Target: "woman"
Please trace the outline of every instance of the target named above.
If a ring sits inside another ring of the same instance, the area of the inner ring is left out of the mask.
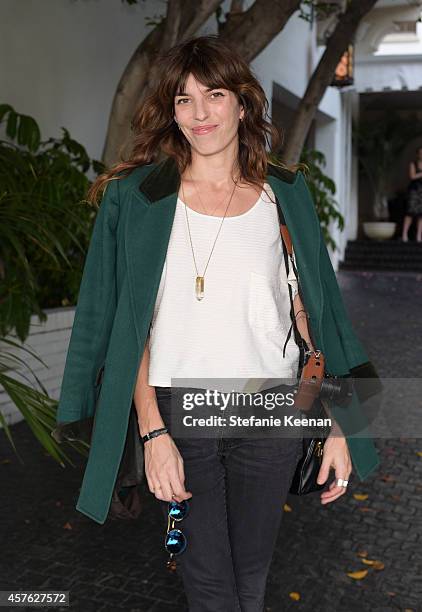
[[[405,215],[403,223],[402,234],[402,241],[408,241],[408,232],[413,221],[415,218],[417,225],[417,229],[416,242],[422,242],[422,147],[418,147],[416,151],[416,156],[415,160],[411,161],[409,165],[409,175],[410,181],[407,194],[407,203]]]
[[[96,419],[88,461],[76,509],[102,524],[106,519],[128,428],[129,413],[135,409],[140,436],[159,434],[144,441],[144,465],[148,486],[167,516],[170,501],[189,502],[189,511],[181,524],[188,546],[177,558],[191,611],[262,610],[267,575],[286,497],[301,450],[300,435],[229,436],[221,425],[208,437],[199,431],[189,436],[181,435],[172,411],[185,390],[226,389],[226,376],[242,391],[245,381],[295,378],[299,361],[298,337],[288,333],[292,316],[309,349],[323,348],[329,370],[336,376],[365,371],[371,365],[348,321],[309,192],[302,174],[269,162],[265,147],[269,134],[277,145],[277,131],[265,118],[268,103],[261,87],[245,62],[213,35],[182,42],[160,58],[161,77],[155,91],[146,100],[134,119],[134,147],[131,157],[95,180],[89,195],[94,200],[106,185],[87,256],[63,379],[57,418],[59,428],[67,422],[78,423],[95,412]],[[347,440],[342,430],[347,424],[333,421],[317,482],[325,483],[332,467],[336,477],[321,495],[321,504],[332,503],[345,493],[353,462],[362,480],[379,464],[371,439]],[[304,298],[302,302],[294,276],[285,269],[276,202],[276,197],[292,236]],[[288,383],[274,387],[265,386],[263,393],[293,389]],[[166,155],[164,162],[151,162],[159,150]],[[307,334],[306,309],[314,338]],[[358,423],[359,404],[355,404],[354,423]],[[103,374],[100,392],[96,383],[99,372]],[[292,293],[294,313],[289,310]]]

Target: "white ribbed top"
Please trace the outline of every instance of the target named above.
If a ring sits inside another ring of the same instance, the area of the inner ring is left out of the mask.
[[[282,351],[291,322],[288,283],[293,287],[293,297],[297,291],[297,282],[290,267],[289,280],[286,275],[275,197],[269,184],[263,184],[273,201],[263,191],[255,204],[243,214],[225,218],[205,274],[204,297],[198,302],[195,293],[196,273],[188,234],[184,202],[178,197],[175,215],[153,314],[150,338],[149,384],[155,386],[178,386],[205,387],[190,379],[296,378],[299,350],[292,331],[283,359]],[[222,219],[187,208],[193,246],[199,274],[202,275]],[[218,386],[213,379],[211,388],[227,390],[227,381]],[[236,385],[230,384],[230,389],[243,391],[245,380]],[[171,378],[189,379],[187,385]]]

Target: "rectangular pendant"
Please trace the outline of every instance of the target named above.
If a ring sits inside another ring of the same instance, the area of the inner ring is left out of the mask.
[[[199,301],[200,300],[204,297],[204,277],[202,276],[197,276],[196,279],[195,289],[196,297]]]

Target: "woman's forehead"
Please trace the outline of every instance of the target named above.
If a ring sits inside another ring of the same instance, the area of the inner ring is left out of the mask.
[[[205,93],[213,89],[219,88],[220,89],[227,89],[227,86],[220,79],[216,79],[208,80],[200,79],[191,72],[190,73],[181,75],[180,79],[176,85],[176,91],[175,95],[183,95],[187,93],[190,88],[198,89]]]

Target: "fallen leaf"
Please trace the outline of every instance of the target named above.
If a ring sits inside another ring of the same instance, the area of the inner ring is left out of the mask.
[[[365,500],[370,496],[367,494],[362,494],[354,493],[353,496],[356,500],[361,501]]]
[[[291,506],[289,506],[286,502],[283,507],[284,511],[287,512],[291,512],[292,510]]]
[[[65,529],[71,530],[73,529],[70,523],[71,522],[66,522],[63,527]]]
[[[422,457],[422,451],[417,451],[417,453],[416,454],[420,457]]]
[[[377,570],[383,570],[385,567],[384,563],[383,563],[380,561],[376,561],[373,565],[374,569]]]
[[[396,592],[387,591],[386,594],[392,597],[395,597],[396,596]]]
[[[291,592],[290,591],[289,596],[292,600],[296,601],[300,600],[300,594],[297,592]]]
[[[365,506],[364,507],[360,507],[359,510],[362,512],[376,512],[376,510],[372,508]]]
[[[356,580],[364,579],[363,578],[367,576],[368,570],[358,570],[360,571],[348,572],[347,571],[347,575],[352,578]]]
[[[393,476],[389,475],[384,475],[379,478],[385,482],[395,482],[395,478]]]
[[[359,557],[366,557],[368,553],[364,550],[365,551],[358,551],[357,554]]]
[[[11,463],[10,459],[5,459],[1,461],[1,464],[7,464]]]
[[[368,559],[362,559],[362,562],[368,565],[375,565],[373,564],[377,561],[374,560]]]

